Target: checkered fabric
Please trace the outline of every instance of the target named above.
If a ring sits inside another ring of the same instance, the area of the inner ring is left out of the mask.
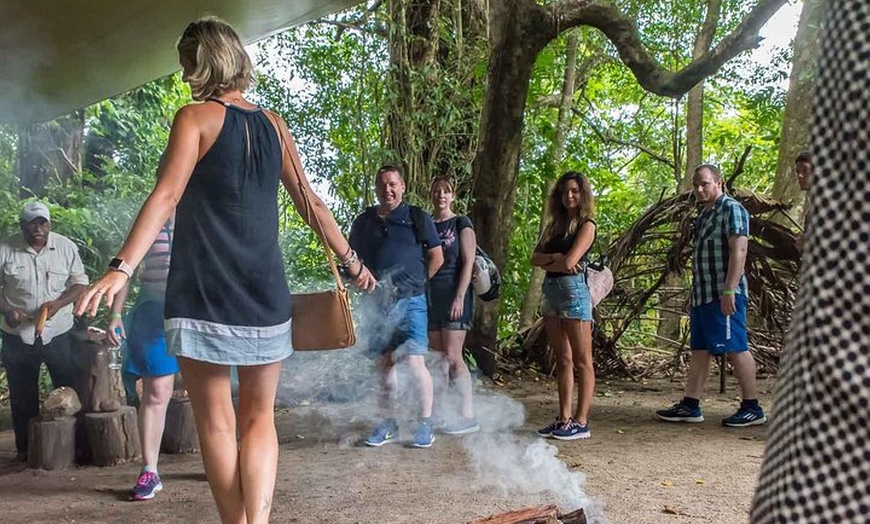
[[[812,150],[816,160],[810,214],[798,300],[782,359],[769,436],[751,515],[752,524],[797,523],[866,523],[870,517],[870,306],[870,150],[870,0],[831,0],[825,8],[827,17],[820,40],[820,59],[814,107]]]

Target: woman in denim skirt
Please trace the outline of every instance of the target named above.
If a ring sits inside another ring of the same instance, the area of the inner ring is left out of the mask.
[[[547,204],[547,222],[540,240],[531,257],[531,264],[546,270],[546,277],[543,284],[545,326],[548,342],[555,354],[560,412],[552,423],[538,431],[538,435],[564,440],[589,438],[588,415],[594,392],[595,379],[592,356],[592,305],[585,275],[587,254],[595,239],[594,200],[588,179],[579,173],[570,171],[560,177],[549,196]],[[577,370],[578,400],[576,410],[571,410],[575,376]]]

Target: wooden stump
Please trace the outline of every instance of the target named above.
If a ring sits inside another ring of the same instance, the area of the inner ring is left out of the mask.
[[[83,411],[88,413],[117,411],[126,401],[120,375],[120,370],[110,370],[108,366],[109,362],[108,348],[103,344],[89,341],[82,341],[78,357],[78,365],[82,372],[83,377],[78,389]]]
[[[188,398],[177,398],[173,397],[170,401],[167,409],[165,427],[162,440],[161,451],[165,453],[196,453],[200,450],[191,402]]]
[[[52,418],[35,417],[29,422],[28,465],[31,468],[51,470],[64,468],[74,464],[76,456],[76,418],[72,416],[61,416]]]
[[[111,466],[138,459],[142,453],[138,431],[137,414],[135,407],[123,406],[117,411],[102,413],[86,413],[84,418],[86,431],[92,456],[92,464],[99,466]]]

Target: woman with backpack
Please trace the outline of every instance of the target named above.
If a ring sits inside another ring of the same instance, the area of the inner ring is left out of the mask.
[[[546,277],[543,283],[545,329],[548,343],[555,354],[559,401],[559,414],[551,424],[538,430],[538,435],[564,440],[589,438],[588,415],[594,394],[595,378],[592,356],[592,304],[585,276],[587,254],[595,239],[594,200],[588,179],[578,172],[568,171],[559,178],[549,196],[547,204],[547,222],[540,240],[531,257],[531,264],[546,270]],[[578,374],[578,399],[576,409],[572,412],[572,404],[575,368]]]
[[[471,375],[463,357],[464,341],[473,317],[473,295],[471,287],[472,275],[475,261],[476,239],[472,224],[468,217],[456,214],[452,209],[455,193],[453,183],[445,177],[435,178],[430,187],[430,197],[433,208],[433,217],[441,241],[444,254],[444,263],[436,274],[430,279],[428,289],[429,293],[428,324],[430,346],[434,350],[445,354],[438,367],[441,376],[440,387],[436,392],[436,403],[441,405],[439,410],[443,413],[447,389],[450,379],[454,381],[461,395],[461,415],[441,430],[446,434],[459,435],[477,432],[480,427],[474,416]]]

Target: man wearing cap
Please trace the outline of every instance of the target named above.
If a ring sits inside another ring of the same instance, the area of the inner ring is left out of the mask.
[[[7,373],[15,440],[19,459],[26,459],[29,420],[39,414],[39,389],[38,384],[40,365],[45,362],[54,387],[73,386],[76,378],[69,333],[73,326],[72,303],[87,288],[88,280],[76,246],[67,238],[51,231],[50,213],[46,205],[40,202],[31,202],[24,205],[20,217],[21,234],[14,235],[0,242],[0,329],[2,333],[2,351],[0,357]],[[35,344],[35,324],[42,308],[48,308],[48,316],[39,343]]]

